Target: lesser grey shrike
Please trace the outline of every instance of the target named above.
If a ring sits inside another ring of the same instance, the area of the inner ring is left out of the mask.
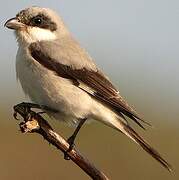
[[[43,109],[49,116],[59,120],[78,125],[73,135],[68,139],[71,147],[78,132],[83,123],[88,119],[94,119],[103,123],[121,132],[138,144],[165,167],[169,170],[171,170],[171,166],[160,156],[158,152],[151,147],[147,142],[134,131],[125,118],[128,117],[142,127],[141,121],[145,123],[134,110],[128,104],[121,96],[119,92],[110,81],[108,77],[104,75],[101,71],[95,64],[89,55],[72,36],[64,24],[62,19],[53,11],[51,9],[38,7],[30,7],[19,12],[16,17],[8,20],[5,24],[6,27],[15,30],[15,34],[18,42],[18,50],[16,58],[16,68],[17,76],[25,93],[29,96],[32,101],[42,107],[45,106],[58,111],[59,112],[54,112],[47,109]]]

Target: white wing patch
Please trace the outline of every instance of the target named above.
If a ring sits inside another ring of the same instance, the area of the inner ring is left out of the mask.
[[[80,82],[78,86],[78,87],[82,89],[88,93],[92,95],[95,95],[96,91],[92,88],[91,88],[81,81],[78,82]]]

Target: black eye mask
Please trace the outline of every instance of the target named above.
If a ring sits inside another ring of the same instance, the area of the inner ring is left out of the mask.
[[[45,14],[39,14],[33,17],[29,18],[27,17],[29,16],[24,15],[26,14],[22,12],[17,15],[17,16],[20,21],[25,24],[29,26],[42,28],[44,29],[48,29],[52,31],[55,31],[57,28],[56,22],[55,24],[49,17],[44,15]]]

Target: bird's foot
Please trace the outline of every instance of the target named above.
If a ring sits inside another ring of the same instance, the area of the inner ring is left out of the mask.
[[[74,143],[75,137],[74,136],[70,136],[67,141],[69,145],[69,146],[68,150],[64,153],[64,159],[66,160],[70,160],[70,158],[68,154],[68,152],[72,151],[73,147],[74,149],[75,144]]]
[[[14,118],[18,120],[17,115],[16,109],[21,110],[24,112],[28,113],[32,108],[43,110],[45,110],[41,112],[38,112],[38,114],[42,114],[46,113],[45,111],[49,111],[54,113],[58,113],[58,110],[50,108],[50,107],[43,105],[41,105],[33,103],[25,102],[23,102],[14,106]]]
[[[23,103],[18,104],[14,106],[14,115],[13,113],[14,118],[18,120],[17,116],[18,112],[19,114],[23,114],[24,120],[27,121],[32,118],[32,114],[30,112],[31,108],[34,108],[34,106],[37,107],[37,106],[36,104],[28,103],[23,102]]]

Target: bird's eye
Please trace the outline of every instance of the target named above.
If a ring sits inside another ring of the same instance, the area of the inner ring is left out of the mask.
[[[41,25],[42,23],[42,18],[38,17],[34,17],[36,18],[33,18],[33,21],[35,25]]]

